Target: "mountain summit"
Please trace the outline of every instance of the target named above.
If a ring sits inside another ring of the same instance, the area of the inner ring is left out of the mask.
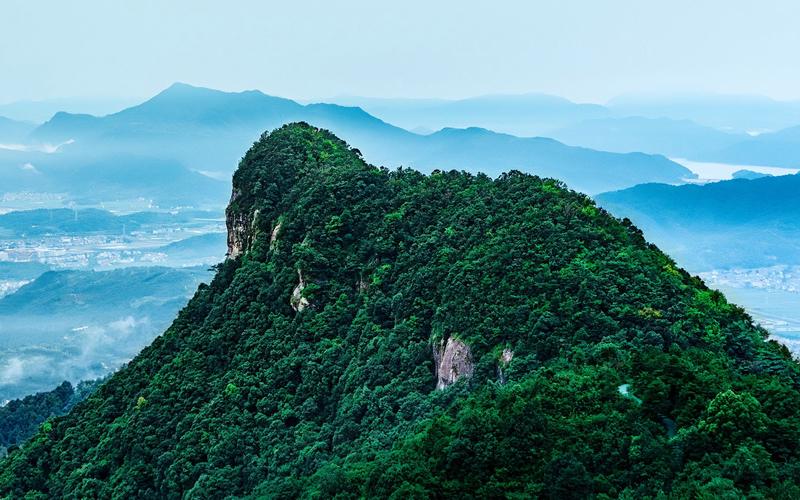
[[[439,497],[740,497],[798,497],[800,371],[785,348],[769,340],[742,310],[680,269],[627,222],[614,219],[584,196],[566,189],[558,182],[511,171],[494,179],[457,172],[390,171],[367,165],[358,152],[327,131],[301,123],[288,125],[262,136],[244,156],[233,179],[233,193],[227,213],[230,254],[209,286],[204,284],[168,330],[68,415],[46,422],[34,438],[0,463],[0,496],[212,498],[247,496],[267,498]]]

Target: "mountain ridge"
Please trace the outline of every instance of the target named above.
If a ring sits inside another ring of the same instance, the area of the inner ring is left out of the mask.
[[[553,137],[567,144],[579,145],[585,147],[617,152],[629,152],[636,151],[657,154],[680,158],[696,158],[732,145],[749,138],[744,134],[736,134],[701,125],[687,119],[651,118],[635,116],[585,120],[550,133]]]
[[[369,161],[391,167],[410,166],[427,172],[456,166],[449,160],[460,156],[459,167],[496,175],[500,173],[495,156],[498,152],[508,159],[500,165],[503,170],[517,169],[548,176],[557,176],[577,189],[594,193],[616,189],[647,181],[678,182],[695,176],[689,170],[659,155],[624,155],[569,146],[542,138],[524,138],[488,131],[449,128],[429,135],[418,135],[390,124],[359,108],[323,103],[301,104],[255,91],[232,93],[181,85],[171,87],[143,104],[102,118],[88,119],[89,125],[82,123],[85,119],[61,115],[38,128],[33,137],[51,142],[76,141],[69,149],[84,147],[96,150],[142,155],[154,150],[165,151],[173,159],[195,170],[219,171],[222,165],[234,165],[241,153],[255,141],[262,130],[275,128],[289,121],[305,121],[333,131],[353,143],[361,144],[361,150]],[[591,171],[595,159],[605,175]],[[461,151],[469,148],[471,152],[466,159]],[[70,120],[78,122],[73,129]]]
[[[551,498],[757,495],[786,498],[800,493],[791,471],[800,460],[795,405],[800,399],[800,370],[786,349],[766,337],[743,311],[678,267],[627,221],[612,218],[585,196],[565,189],[558,181],[512,172],[494,178],[455,171],[431,173],[376,168],[333,134],[306,124],[291,124],[264,135],[247,152],[234,175],[228,218],[232,252],[209,285],[202,285],[171,327],[69,414],[44,424],[35,437],[0,463],[0,495],[171,497],[242,496],[278,498],[348,496],[449,497],[541,496]],[[746,475],[738,474],[740,462],[751,464]]]
[[[749,179],[743,178],[700,185],[671,186],[662,184],[645,184],[619,191],[600,194],[596,198],[599,204],[618,216],[630,218],[663,248],[668,249],[683,263],[698,271],[715,268],[771,266],[778,262],[790,264],[797,263],[800,208],[800,174],[777,176],[765,176]]]

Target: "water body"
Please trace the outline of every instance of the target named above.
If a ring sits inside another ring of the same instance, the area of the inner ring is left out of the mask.
[[[701,162],[677,158],[671,158],[672,161],[680,164],[698,175],[698,179],[690,179],[686,182],[695,183],[700,183],[715,182],[725,180],[731,180],[733,173],[741,170],[745,170],[777,176],[794,174],[798,173],[800,169],[764,166],[759,166],[740,164],[735,164],[708,162]]]

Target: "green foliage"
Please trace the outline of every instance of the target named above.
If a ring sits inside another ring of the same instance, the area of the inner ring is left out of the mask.
[[[0,464],[0,495],[43,494],[52,497],[340,497],[692,498],[793,498],[800,478],[800,371],[785,349],[767,341],[743,311],[677,267],[628,222],[616,220],[558,182],[512,172],[494,179],[457,172],[390,171],[372,167],[330,133],[297,123],[266,135],[246,154],[234,178],[235,196],[228,213],[253,221],[248,252],[219,266],[212,284],[201,288],[167,331],[70,414],[53,420],[47,436],[39,434]],[[432,345],[453,336],[469,346],[474,364],[472,377],[437,391]],[[309,306],[297,314],[289,304],[301,270]],[[280,236],[270,245],[271,229],[281,220]],[[504,348],[514,353],[509,362],[500,359]]]
[[[705,435],[711,445],[726,448],[735,447],[748,438],[757,438],[765,431],[766,423],[766,417],[762,411],[760,403],[750,393],[737,394],[730,390],[728,390],[719,394],[710,402],[705,416],[698,423],[697,427],[698,433]]]
[[[67,380],[51,391],[34,394],[18,400],[10,401],[0,408],[0,448],[7,448],[21,443],[35,434],[40,425],[49,426],[51,430],[53,425],[45,421],[51,417],[65,414],[74,406],[89,396],[102,381],[100,380],[80,382],[75,388]]]

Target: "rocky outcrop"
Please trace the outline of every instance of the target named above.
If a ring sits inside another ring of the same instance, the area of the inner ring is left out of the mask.
[[[505,372],[504,371],[510,363],[513,358],[514,353],[511,349],[505,348],[502,352],[498,365],[497,372],[498,370],[498,379],[501,384],[505,384],[506,380]]]
[[[242,213],[237,213],[233,214],[229,213],[226,216],[228,257],[233,259],[244,253],[249,246],[250,238],[248,233],[252,223],[247,215]]]
[[[368,283],[364,278],[363,276],[360,276],[356,287],[358,292],[361,293],[365,293],[368,291],[369,287]]]
[[[273,229],[270,236],[270,247],[272,248],[276,242],[277,240],[278,235],[281,228],[281,224],[282,223],[278,222]]]
[[[294,311],[299,312],[306,308],[309,304],[309,302],[306,298],[301,295],[305,287],[305,284],[301,270],[298,269],[298,273],[299,281],[298,285],[293,289],[292,295],[290,299],[290,304]]]
[[[227,257],[233,259],[247,251],[254,238],[253,229],[258,212],[257,210],[251,213],[239,210],[236,211],[231,208],[242,193],[238,189],[234,188],[231,197],[231,201],[226,211],[227,243],[228,250]]]
[[[451,385],[463,377],[471,377],[474,368],[471,351],[468,345],[463,342],[452,337],[449,337],[446,342],[443,339],[438,345],[434,345],[433,349],[433,353],[436,369],[437,389],[441,390]]]

